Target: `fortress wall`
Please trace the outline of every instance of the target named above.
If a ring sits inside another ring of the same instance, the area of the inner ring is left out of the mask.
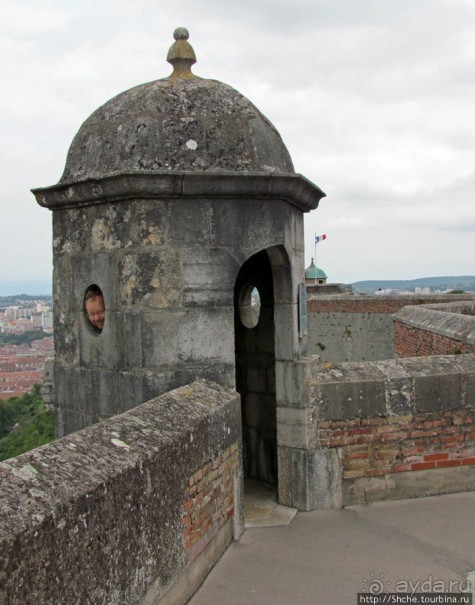
[[[317,359],[305,359],[283,373],[288,403],[278,408],[281,474],[283,478],[294,473],[298,462],[303,467],[300,496],[286,503],[304,510],[319,508],[333,508],[382,500],[431,495],[475,489],[475,355],[410,358],[375,362],[319,363]],[[305,387],[299,394],[295,389],[297,374]]]
[[[468,295],[439,295],[407,296],[325,295],[309,294],[308,303],[308,355],[319,355],[322,361],[336,362],[353,361],[374,361],[394,358],[393,338],[394,340],[392,315],[406,306],[415,306],[428,303],[441,303],[449,301],[456,304],[463,304],[459,301],[466,301]]]
[[[202,380],[158,397],[130,411],[97,424],[0,464],[0,602],[29,604],[72,603],[144,604],[183,602],[191,595],[234,536],[238,538],[243,526],[239,396],[233,391]]]
[[[393,358],[393,323],[391,315],[383,313],[318,312],[308,314],[308,331],[307,344],[309,354],[318,354],[322,361],[340,362],[347,361],[368,361]]]
[[[435,305],[428,305],[419,308],[407,307],[400,310],[394,317],[394,346],[396,355],[400,357],[469,353],[475,352],[475,302],[469,301],[465,303],[454,303]]]

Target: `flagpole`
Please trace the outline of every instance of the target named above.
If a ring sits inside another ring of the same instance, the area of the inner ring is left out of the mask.
[[[316,268],[316,259],[317,241],[317,235],[315,231],[314,243],[315,249],[314,258],[314,262]],[[316,270],[314,273],[314,285],[316,285],[317,281],[316,274]]]
[[[322,234],[321,236],[317,236],[315,232],[315,255],[314,259],[316,262],[316,257],[317,243],[326,239],[326,234]],[[317,266],[315,261],[315,285],[317,280],[316,275],[316,270]]]

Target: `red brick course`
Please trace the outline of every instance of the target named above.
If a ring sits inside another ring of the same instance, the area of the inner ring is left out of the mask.
[[[475,409],[420,414],[411,414],[402,416],[353,419],[346,422],[340,420],[336,422],[324,421],[319,424],[319,439],[321,447],[339,447],[341,451],[344,478],[368,477],[393,473],[460,466],[475,465],[475,432],[473,428],[475,417]]]
[[[458,353],[475,353],[475,346],[444,336],[418,328],[409,326],[395,320],[394,325],[394,346],[395,354],[399,357],[409,357],[435,355],[444,355]]]
[[[208,462],[201,468],[195,471],[189,480],[189,484],[185,492],[185,499],[182,516],[184,545],[190,560],[194,560],[216,534],[225,524],[234,513],[234,480],[235,474],[239,467],[239,445],[235,443],[216,458]]]

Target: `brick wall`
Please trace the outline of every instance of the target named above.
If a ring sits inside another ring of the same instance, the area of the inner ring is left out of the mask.
[[[189,560],[193,561],[234,514],[235,499],[234,488],[234,479],[239,467],[239,450],[237,441],[218,457],[210,461],[193,473],[189,480],[189,484],[185,492],[185,500],[183,516],[183,537],[186,552]]]
[[[475,352],[475,345],[469,343],[465,343],[459,340],[420,328],[412,327],[397,321],[394,324],[394,347],[396,354],[400,357],[405,357],[454,354]]]
[[[431,469],[475,465],[475,409],[471,409],[385,417],[362,418],[338,421],[325,421],[320,423],[319,430],[320,443],[323,447],[339,447],[343,468],[343,479],[349,479]]]
[[[475,302],[473,298],[465,301],[426,305],[419,307],[405,307],[394,315],[394,349],[397,356],[402,357],[471,353],[475,352]]]

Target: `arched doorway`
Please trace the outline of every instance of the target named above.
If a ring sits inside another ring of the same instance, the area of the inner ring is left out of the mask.
[[[268,253],[264,250],[251,257],[243,264],[236,280],[234,300],[235,316],[236,389],[241,395],[244,477],[277,487],[276,387],[275,372],[274,288],[271,264]]]

